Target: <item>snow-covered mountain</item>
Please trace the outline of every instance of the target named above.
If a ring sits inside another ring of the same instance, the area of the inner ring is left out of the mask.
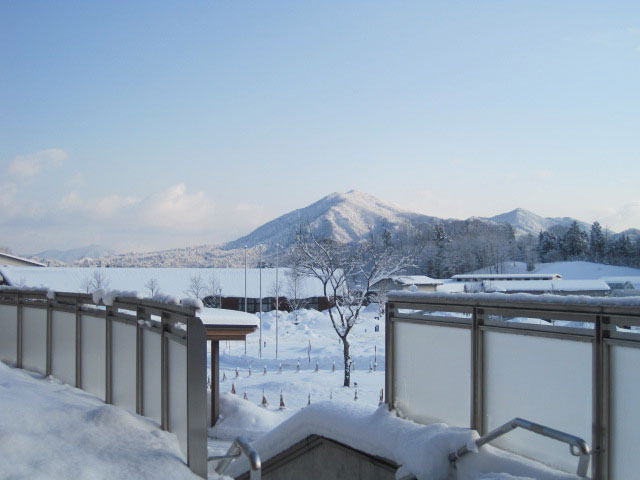
[[[516,235],[532,233],[536,235],[553,227],[557,226],[568,227],[576,220],[583,230],[589,231],[590,225],[584,222],[568,217],[542,217],[530,211],[521,208],[517,208],[511,211],[483,219],[499,223],[513,225]]]
[[[345,193],[333,193],[308,206],[283,215],[263,225],[247,235],[227,244],[226,247],[232,249],[246,246],[271,245],[290,246],[295,240],[295,231],[300,224],[310,224],[314,234],[321,238],[330,238],[340,242],[351,242],[362,238],[368,234],[370,228],[377,230],[385,226],[390,229],[409,227],[418,223],[431,223],[439,219],[404,210],[389,202],[383,201],[367,193],[352,190]]]
[[[226,244],[218,245],[205,245],[145,253],[131,253],[105,256],[99,260],[83,259],[74,264],[85,266],[103,265],[131,267],[240,267],[244,265],[245,245],[248,265],[256,265],[262,252],[263,262],[275,263],[276,244],[280,246],[279,252],[284,253],[295,241],[295,233],[300,224],[310,224],[315,234],[321,238],[331,238],[342,243],[362,239],[370,230],[379,231],[383,228],[398,232],[415,230],[429,233],[429,227],[438,222],[444,222],[445,228],[459,231],[465,227],[466,221],[439,218],[408,211],[363,192],[352,190],[345,193],[333,193],[305,207],[290,212],[268,222],[247,235]],[[488,228],[502,224],[511,224],[518,234],[530,233],[535,234],[555,226],[569,227],[574,219],[566,217],[560,218],[545,218],[523,209],[518,209],[489,218],[473,217],[469,220],[484,222]],[[589,224],[578,221],[582,228],[589,230]]]

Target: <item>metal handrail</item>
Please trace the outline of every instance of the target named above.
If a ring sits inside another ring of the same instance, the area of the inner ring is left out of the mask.
[[[249,461],[251,467],[250,474],[250,480],[261,480],[261,461],[258,453],[252,445],[247,440],[242,437],[236,437],[234,441],[228,450],[226,455],[220,456],[212,456],[208,457],[207,461],[220,460],[215,469],[215,472],[222,475],[234,459],[239,458],[243,453]]]
[[[563,432],[520,418],[514,418],[514,419],[493,430],[476,440],[476,445],[478,448],[519,427],[537,434],[560,441],[569,445],[571,455],[580,457],[577,469],[577,476],[585,478],[589,467],[591,452],[590,448],[585,440],[576,436]],[[449,455],[449,459],[451,466],[456,469],[456,460],[471,452],[466,445]]]

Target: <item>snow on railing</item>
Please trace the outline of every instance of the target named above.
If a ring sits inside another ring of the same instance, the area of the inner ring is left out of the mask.
[[[57,292],[42,289],[3,287],[0,291],[0,361],[47,376],[51,375],[68,384],[96,395],[107,403],[117,405],[155,420],[163,429],[176,434],[187,463],[193,472],[206,478],[207,470],[206,428],[207,420],[206,375],[206,331],[196,312],[202,305],[188,300],[162,299],[144,299],[136,292],[98,290],[92,294]]]

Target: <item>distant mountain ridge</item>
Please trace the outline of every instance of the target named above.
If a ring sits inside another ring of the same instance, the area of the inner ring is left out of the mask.
[[[85,258],[75,261],[75,265],[90,266],[99,265],[149,267],[240,267],[244,265],[245,249],[248,265],[255,265],[261,257],[267,263],[275,264],[276,250],[282,254],[294,244],[296,230],[301,223],[310,225],[315,235],[321,238],[331,238],[340,242],[351,242],[360,240],[369,234],[370,229],[378,233],[383,227],[395,232],[417,230],[426,231],[441,221],[447,227],[457,228],[469,221],[484,222],[488,227],[508,224],[512,225],[517,235],[528,234],[536,235],[541,231],[554,227],[568,228],[575,219],[567,217],[555,218],[543,217],[521,208],[491,217],[472,217],[466,220],[443,219],[405,210],[390,202],[381,200],[367,193],[352,190],[345,193],[333,193],[303,208],[294,210],[264,224],[245,236],[221,245],[205,245],[144,253],[131,253],[103,256],[97,260]],[[585,222],[576,220],[581,227],[588,231],[591,226]]]
[[[115,251],[109,248],[94,244],[92,245],[64,250],[59,250],[55,249],[47,250],[38,253],[24,256],[32,258],[37,258],[43,260],[53,260],[65,263],[70,263],[85,259],[83,258],[97,259],[115,254]]]
[[[481,216],[481,218],[497,223],[508,224],[512,225],[517,235],[522,234],[532,234],[536,235],[553,227],[559,226],[569,228],[573,221],[577,221],[578,225],[584,230],[589,231],[590,227],[588,223],[568,217],[542,217],[530,211],[520,208],[491,217],[486,218]]]

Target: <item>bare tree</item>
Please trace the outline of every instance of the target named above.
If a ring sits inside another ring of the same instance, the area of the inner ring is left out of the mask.
[[[360,313],[372,285],[385,278],[392,276],[413,265],[416,252],[404,250],[393,245],[392,240],[386,235],[377,235],[372,230],[366,239],[356,244],[343,244],[330,239],[322,239],[315,236],[310,225],[300,227],[293,262],[302,273],[317,278],[323,284],[323,294],[333,308],[329,308],[329,315],[332,326],[343,344],[344,370],[344,386],[350,386],[351,359],[350,354],[349,334],[358,321]]]
[[[214,271],[211,271],[206,281],[205,288],[205,295],[209,301],[207,306],[216,306],[216,296],[219,295],[220,291],[221,284],[215,275]]]
[[[273,297],[275,302],[274,306],[277,305],[279,311],[280,304],[279,302],[281,297],[283,294],[283,287],[281,282],[277,283],[277,285],[275,281],[267,288],[267,294],[272,297]]]
[[[204,295],[206,288],[205,282],[204,282],[199,274],[191,275],[188,288],[185,291],[186,294],[194,298],[201,300]]]
[[[110,286],[110,281],[106,273],[101,270],[97,269],[92,272],[91,276],[85,276],[80,283],[80,287],[84,292],[89,293],[93,292],[99,289],[106,289]]]
[[[92,281],[90,277],[89,276],[85,276],[81,281],[80,285],[80,289],[84,292],[87,293],[91,293],[92,289]]]
[[[305,308],[309,304],[309,300],[305,296],[304,281],[305,277],[297,266],[293,264],[293,267],[286,272],[286,289],[284,293],[287,297],[287,301],[294,315],[294,322],[296,325],[299,323],[298,319],[299,311]]]
[[[148,289],[150,293],[150,297],[154,297],[160,290],[159,285],[157,279],[153,278],[151,278],[145,283],[144,287]]]

